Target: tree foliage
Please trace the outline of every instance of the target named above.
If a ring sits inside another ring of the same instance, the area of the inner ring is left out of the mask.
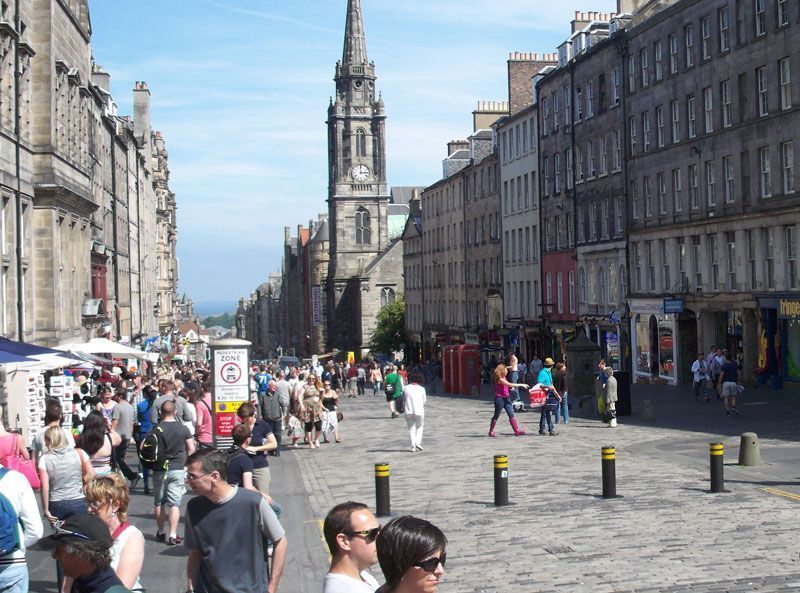
[[[223,314],[214,316],[208,316],[202,319],[203,326],[207,328],[216,326],[220,326],[229,329],[233,328],[235,324],[235,316],[227,312]]]
[[[394,302],[382,307],[377,316],[377,326],[370,339],[370,347],[372,351],[387,354],[392,352],[401,350],[406,341],[405,324],[405,303],[402,295],[398,295]]]

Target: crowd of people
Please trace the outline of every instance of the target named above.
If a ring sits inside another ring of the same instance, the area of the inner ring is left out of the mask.
[[[402,365],[373,363],[355,365],[331,363],[282,369],[270,362],[254,367],[250,374],[251,400],[239,405],[229,447],[215,448],[212,433],[212,379],[209,367],[202,363],[164,365],[144,376],[134,369],[89,373],[76,372],[73,410],[64,410],[61,399],[51,398],[46,401],[45,426],[34,438],[31,449],[38,485],[22,473],[0,467],[0,592],[19,593],[29,590],[25,550],[33,545],[54,550],[53,582],[61,593],[122,593],[160,587],[141,578],[145,559],[145,535],[129,520],[128,508],[135,489],[152,496],[157,543],[187,548],[187,591],[277,591],[285,563],[287,540],[280,519],[282,506],[270,496],[270,456],[279,456],[285,434],[285,448],[316,450],[327,443],[342,443],[340,398],[365,396],[368,385],[374,397],[385,395],[390,418],[405,417],[412,452],[422,451],[426,395],[424,374],[418,368],[409,373]],[[445,561],[443,538],[436,546],[415,551],[419,558],[397,560],[392,552],[380,561],[387,581],[380,591],[429,591],[440,575]],[[333,538],[359,540],[370,547],[378,538],[389,547],[397,543],[397,534],[418,525],[412,517],[402,522],[391,522],[380,539],[376,530],[342,529]],[[31,459],[22,436],[0,427],[0,461],[10,454]],[[186,509],[184,534],[180,534],[181,505],[188,486],[194,495]],[[420,589],[409,588],[402,575],[410,571],[429,585]],[[12,537],[4,551],[4,513],[8,514]],[[38,510],[33,487],[39,486],[44,522]],[[440,558],[441,565],[433,566],[432,557]],[[43,537],[46,523],[52,532]],[[247,542],[244,562],[242,542]]]

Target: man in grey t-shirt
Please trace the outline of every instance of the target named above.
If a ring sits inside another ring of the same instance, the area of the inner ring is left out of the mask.
[[[157,425],[160,419],[161,413],[161,407],[164,402],[169,400],[174,401],[176,406],[175,413],[176,418],[180,421],[189,420],[186,413],[186,400],[174,393],[174,382],[167,380],[163,380],[159,385],[159,396],[154,402],[151,408],[150,414],[151,418],[151,422],[153,426]]]
[[[113,453],[117,466],[123,474],[130,482],[131,491],[139,481],[139,474],[128,466],[125,460],[127,448],[133,437],[133,424],[135,415],[133,406],[127,400],[127,390],[120,388],[116,390],[114,399],[117,403],[112,412],[112,430],[116,431],[121,437],[121,443],[115,448]]]
[[[284,530],[265,497],[259,493],[229,485],[227,481],[227,455],[225,451],[201,450],[189,457],[186,466],[186,478],[195,496],[187,505],[184,546],[188,549],[187,572],[196,593],[276,593],[284,567],[287,542]],[[267,539],[273,542],[272,570],[268,581],[264,543]]]

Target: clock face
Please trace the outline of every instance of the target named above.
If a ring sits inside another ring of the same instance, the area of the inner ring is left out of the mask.
[[[369,168],[366,165],[361,164],[354,166],[351,172],[352,178],[356,181],[364,181],[368,179],[370,174]]]

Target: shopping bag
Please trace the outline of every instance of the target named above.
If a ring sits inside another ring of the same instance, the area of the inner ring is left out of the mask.
[[[530,404],[531,408],[541,408],[545,404],[547,397],[547,393],[545,390],[541,389],[540,384],[536,384],[529,390],[530,400]]]

